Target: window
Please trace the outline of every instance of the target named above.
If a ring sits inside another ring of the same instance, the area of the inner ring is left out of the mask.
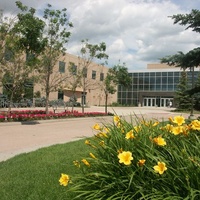
[[[100,73],[100,81],[103,81],[104,79],[104,73]]]
[[[59,61],[59,72],[61,73],[65,73],[65,62],[61,61]]]
[[[92,70],[92,79],[96,79],[96,71]]]
[[[167,86],[168,85],[164,84],[162,86],[162,91],[166,91],[167,90]]]
[[[168,77],[168,84],[173,84],[173,77]]]
[[[167,84],[165,85],[169,84],[167,82],[167,77],[162,77],[162,84]]]
[[[63,91],[59,89],[58,92],[58,100],[63,100],[64,98],[64,92]]]
[[[14,54],[13,51],[9,50],[11,49],[6,48],[4,54],[5,59],[6,61],[10,61],[14,58]]]
[[[167,76],[167,72],[162,72],[162,76],[165,76],[163,77]]]
[[[170,84],[168,86],[168,91],[173,91],[174,89],[174,85]]]
[[[122,96],[122,92],[118,92],[118,98],[121,98]]]
[[[155,78],[154,77],[150,77],[150,84],[155,84]]]
[[[179,77],[180,76],[180,72],[174,72],[174,76]]]
[[[161,84],[161,77],[157,77],[156,80],[156,84]]]
[[[27,53],[26,56],[26,62],[30,62],[34,60],[35,56],[34,54]]]
[[[77,66],[73,63],[71,63],[71,71],[72,75],[77,75]]]

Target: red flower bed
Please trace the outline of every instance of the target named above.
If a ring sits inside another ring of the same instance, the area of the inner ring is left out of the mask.
[[[104,116],[111,115],[109,112],[108,114],[101,112],[91,112],[81,113],[77,111],[67,111],[59,113],[49,112],[49,114],[45,114],[45,111],[41,110],[24,110],[20,111],[11,111],[9,114],[5,112],[0,114],[0,122],[11,121],[25,121],[38,120],[57,119],[65,118],[80,117],[87,117]]]

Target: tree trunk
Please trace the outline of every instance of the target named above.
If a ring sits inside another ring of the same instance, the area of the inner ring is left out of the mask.
[[[85,104],[84,106],[85,102],[85,91],[83,91],[82,98],[82,112],[84,115],[84,108]]]
[[[51,72],[50,63],[49,65],[47,73],[46,86],[45,90],[46,92],[45,108],[46,115],[47,114],[49,113],[48,107],[49,105],[49,101],[50,89],[50,85],[49,81],[50,83],[50,78]]]
[[[49,112],[48,105],[49,107],[49,92],[47,93],[46,94],[45,107],[45,111],[47,115]]]
[[[107,115],[107,109],[108,97],[108,93],[106,91],[105,98],[105,112]]]
[[[14,97],[13,92],[12,90],[11,94],[8,107],[8,113],[12,112],[11,111],[11,106],[13,99],[13,95]]]

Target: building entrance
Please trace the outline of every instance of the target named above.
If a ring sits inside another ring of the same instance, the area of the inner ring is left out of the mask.
[[[144,98],[143,101],[143,106],[146,106],[151,107],[156,106],[156,98]]]
[[[172,98],[168,97],[170,98],[162,97],[144,97],[143,100],[143,106],[152,107],[156,106],[159,107],[168,107],[169,105],[170,99]]]

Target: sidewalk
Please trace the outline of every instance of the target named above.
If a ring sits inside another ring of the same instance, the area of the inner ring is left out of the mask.
[[[109,122],[107,121],[112,119],[111,115],[110,117],[73,118],[53,120],[45,120],[37,121],[37,123],[26,123],[16,122],[0,123],[0,162],[11,158],[16,155],[36,150],[40,148],[50,146],[55,144],[59,144],[77,140],[84,137],[90,137],[94,135],[92,127],[95,123]],[[116,115],[124,116],[128,119],[130,115],[136,115],[141,116],[147,119],[152,118],[161,120],[178,115],[181,115],[188,119],[189,114],[175,113],[171,112],[172,108],[158,108],[136,107],[115,107],[113,108],[109,107],[108,110],[109,112],[116,113]],[[93,106],[89,108],[85,108],[85,112],[104,112],[104,107],[99,107]],[[74,109],[81,112],[81,108],[76,108]]]

